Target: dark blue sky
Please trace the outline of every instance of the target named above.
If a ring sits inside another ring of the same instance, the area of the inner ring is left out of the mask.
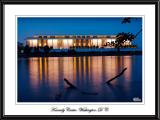
[[[131,19],[131,23],[123,24],[121,24],[122,20],[122,18],[118,17],[89,17],[63,17],[47,17],[43,18],[35,17],[19,17],[18,20],[18,41],[25,43],[25,38],[27,37],[31,37],[35,35],[114,35],[119,33],[120,32],[131,32],[134,34],[136,34],[142,27],[142,18],[136,18]],[[138,45],[138,47],[142,48],[142,34],[139,34],[137,38],[134,41],[134,43]]]

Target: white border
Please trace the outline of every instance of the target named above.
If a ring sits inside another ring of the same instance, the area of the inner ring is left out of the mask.
[[[144,25],[145,35],[143,35],[143,42],[145,40],[145,44],[143,48],[143,55],[145,53],[145,65],[142,66],[145,67],[145,88],[143,87],[146,94],[144,99],[146,100],[144,105],[140,104],[136,104],[132,105],[127,103],[126,105],[122,105],[112,104],[107,102],[106,107],[110,107],[108,112],[95,112],[91,113],[77,112],[73,115],[155,115],[155,57],[155,48],[154,50],[155,44],[155,5],[5,5],[5,91],[5,115],[71,115],[74,113],[70,112],[61,113],[59,112],[51,112],[51,107],[53,107],[53,103],[50,106],[49,104],[45,105],[24,105],[20,104],[16,105],[15,96],[15,91],[16,81],[12,78],[15,78],[15,66],[16,60],[13,58],[16,58],[15,53],[16,48],[16,44],[14,40],[16,34],[15,27],[16,27],[15,22],[15,15],[21,16],[30,15],[36,15],[40,16],[44,15],[49,16],[53,15],[57,16],[66,14],[69,15],[79,15],[77,16],[87,15],[96,16],[94,15],[105,16],[114,16],[119,15],[128,16],[140,16],[145,15],[145,21]],[[83,105],[78,105],[76,104],[72,105],[62,104],[54,105],[58,107],[65,107],[69,106],[76,109],[81,106],[91,108],[97,108],[101,106],[104,107],[101,103],[93,105],[93,104],[89,105],[88,102],[85,106],[83,102]],[[8,48],[14,49],[10,51]],[[152,42],[149,41],[152,40]]]

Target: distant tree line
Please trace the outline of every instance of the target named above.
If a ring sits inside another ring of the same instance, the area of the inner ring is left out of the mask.
[[[52,48],[48,48],[50,47],[47,45],[43,47],[38,47],[40,46],[36,47],[29,47],[29,45],[24,45],[26,46],[22,45],[18,45],[18,54],[27,54],[36,53],[34,54],[38,53],[36,54],[41,53],[43,53],[48,54],[49,52]]]

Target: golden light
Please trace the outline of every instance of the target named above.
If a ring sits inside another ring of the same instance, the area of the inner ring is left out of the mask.
[[[58,48],[58,44],[56,43],[58,43],[58,39],[53,39],[53,47],[54,49]]]
[[[131,43],[128,39],[127,41],[125,41],[124,45],[131,45]]]
[[[49,47],[54,46],[52,45],[53,41],[52,39],[48,39],[47,42]]]
[[[32,47],[37,47],[37,45],[38,41],[36,40],[32,40]]]
[[[42,80],[42,58],[39,58],[39,79]]]
[[[41,43],[39,43],[39,47],[41,47]]]
[[[101,47],[102,45],[102,40],[100,39],[98,39],[98,46]]]
[[[112,41],[113,40],[109,38],[108,37],[107,42],[111,43]]]
[[[29,47],[32,47],[32,40],[29,40],[28,43],[29,43]]]
[[[112,42],[115,42],[116,40],[117,39],[112,39]]]
[[[33,58],[28,60],[30,61],[28,62],[29,66],[29,74],[31,85],[31,86],[34,90],[34,91],[38,90],[39,80],[39,68],[38,61],[37,63],[38,58]]]
[[[48,44],[44,43],[44,47],[45,46]]]
[[[93,46],[97,46],[97,40],[99,39],[92,39],[93,45]]]
[[[69,48],[71,46],[73,46],[73,40],[72,39],[68,39],[68,44]]]
[[[104,36],[98,36],[98,38],[93,38],[93,37],[90,39],[80,39],[68,38],[69,37],[65,38],[64,36],[57,36],[57,38],[52,38],[51,36],[47,36],[47,38],[45,39],[40,39],[36,38],[30,39],[27,40],[27,44],[31,47],[35,47],[39,46],[40,47],[48,45],[49,47],[53,47],[53,49],[56,49],[61,48],[61,49],[65,48],[69,48],[73,46],[97,46],[102,47],[100,46],[106,45],[106,43],[110,45],[113,42],[114,43],[116,39],[115,37],[110,37],[104,38]],[[124,45],[131,45],[131,42],[127,40],[127,41],[124,42]]]
[[[63,39],[63,42],[64,48],[68,48],[68,40],[67,39]]]

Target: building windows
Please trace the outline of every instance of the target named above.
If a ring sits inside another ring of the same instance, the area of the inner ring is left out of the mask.
[[[48,38],[47,43],[49,47],[53,47],[53,39],[49,39]]]
[[[101,47],[102,47],[102,40],[100,39],[98,39],[98,46]]]
[[[66,36],[52,36],[46,37],[44,38],[43,36],[37,37],[36,35],[36,38],[28,38],[26,42],[29,47],[43,47],[47,45],[49,48],[58,49],[63,49],[76,48],[95,48],[93,47],[99,48],[103,47],[104,48],[110,48],[108,47],[114,48],[115,46],[116,37],[114,36],[107,37],[105,36],[89,36],[85,37],[79,36],[67,36],[67,38],[64,37]],[[131,45],[131,41],[128,40],[123,43],[123,46],[127,46]]]
[[[53,39],[53,49],[57,49],[58,47],[58,39]]]
[[[69,48],[73,46],[73,39],[68,39],[68,44]]]
[[[98,39],[92,39],[92,46],[97,46],[98,44]]]
[[[32,47],[37,47],[37,40],[32,40]]]
[[[37,39],[30,39],[27,41],[27,45],[30,47],[37,47],[38,41]]]

